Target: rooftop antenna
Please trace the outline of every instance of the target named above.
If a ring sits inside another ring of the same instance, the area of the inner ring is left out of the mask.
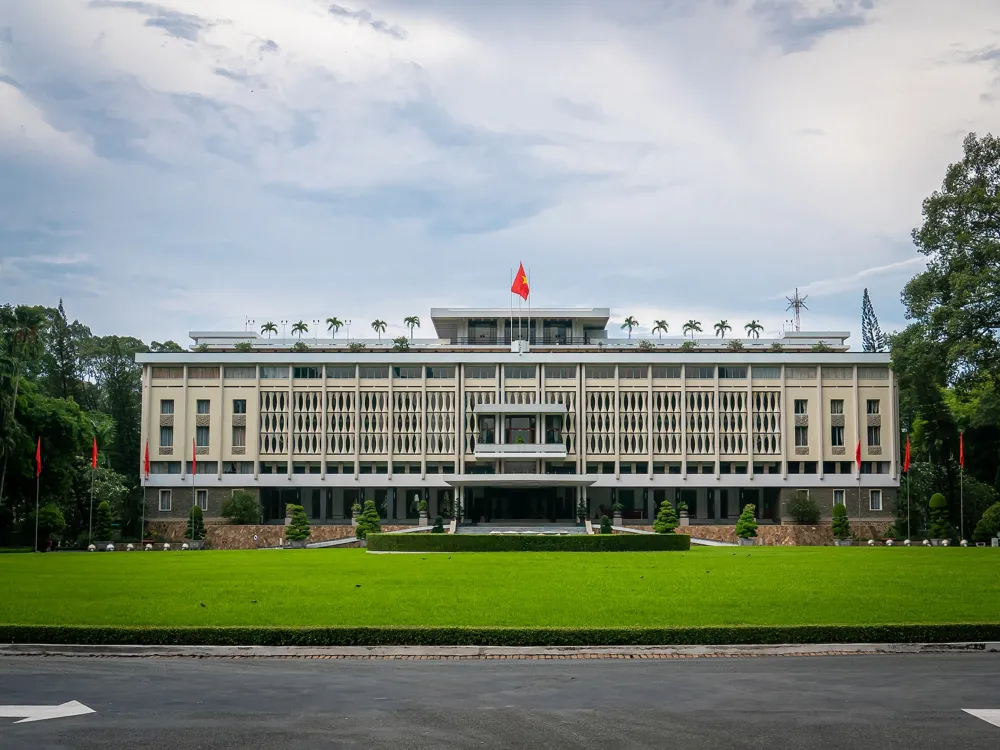
[[[789,303],[789,304],[786,310],[794,310],[795,331],[800,332],[800,313],[803,309],[807,310],[809,309],[805,303],[808,296],[809,295],[801,296],[799,294],[798,288],[796,288],[793,297],[786,297]]]

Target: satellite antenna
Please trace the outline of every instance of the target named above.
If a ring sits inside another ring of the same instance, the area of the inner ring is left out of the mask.
[[[795,331],[800,332],[800,313],[803,309],[807,310],[809,309],[805,303],[808,295],[802,296],[799,295],[798,288],[796,288],[793,297],[786,297],[789,303],[789,304],[786,310],[794,310]]]

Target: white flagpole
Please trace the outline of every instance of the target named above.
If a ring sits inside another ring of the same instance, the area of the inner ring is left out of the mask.
[[[36,492],[35,525],[35,541],[34,546],[36,554],[39,551],[38,546],[39,515],[40,480],[40,473],[36,473]]]
[[[964,466],[960,466],[960,539],[965,540],[964,533]]]
[[[514,273],[512,268],[511,271],[511,288],[509,300],[510,304],[510,328],[511,342],[515,341],[514,340],[513,315],[513,295]]]
[[[531,324],[532,320],[531,315],[531,309],[530,288],[531,280],[530,267],[527,272],[528,282],[529,287],[527,296],[528,310],[528,340],[531,341]]]
[[[94,475],[97,471],[92,467],[92,477],[90,497],[89,531],[88,538],[88,545],[92,543],[92,534],[93,512],[94,486]]]

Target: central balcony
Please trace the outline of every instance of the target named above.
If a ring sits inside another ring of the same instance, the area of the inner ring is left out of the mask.
[[[476,458],[490,459],[497,458],[544,458],[559,459],[568,456],[563,434],[563,427],[566,410],[565,404],[480,404],[475,407],[478,431],[478,437],[475,452]]]
[[[533,459],[537,458],[558,459],[564,459],[567,455],[566,445],[561,442],[553,443],[480,443],[475,444],[475,457],[479,459],[516,458]]]

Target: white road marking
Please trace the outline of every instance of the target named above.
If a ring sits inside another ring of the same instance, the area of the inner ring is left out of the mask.
[[[982,720],[994,725],[1000,728],[1000,709],[963,709],[963,711]]]
[[[7,718],[24,717],[15,723],[24,723],[87,714],[97,712],[78,701],[74,700],[58,705],[43,706],[19,705],[0,705],[0,717]]]

